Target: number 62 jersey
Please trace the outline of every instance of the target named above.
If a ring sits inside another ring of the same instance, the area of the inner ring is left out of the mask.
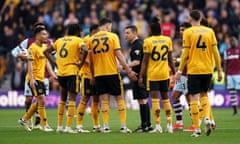
[[[81,48],[84,44],[85,45],[84,41],[80,38],[76,36],[65,36],[63,37],[58,39],[54,42],[52,46],[56,51],[56,61],[58,68],[57,75],[60,76],[70,76],[77,75],[79,70],[78,64],[80,59],[80,56]]]
[[[165,36],[152,36],[150,37],[145,39],[143,49],[144,53],[146,53],[150,55],[148,62],[147,73],[147,79],[151,81],[160,81],[169,79],[169,70],[168,57],[168,53],[172,51],[172,42],[170,38]]]

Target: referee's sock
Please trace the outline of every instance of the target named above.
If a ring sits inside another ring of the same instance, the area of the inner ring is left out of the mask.
[[[140,104],[140,111],[143,111],[141,113],[142,127],[145,128],[151,126],[150,115],[150,111],[148,103],[144,104]]]

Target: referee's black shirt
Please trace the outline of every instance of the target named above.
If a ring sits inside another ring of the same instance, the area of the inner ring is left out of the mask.
[[[141,64],[143,57],[143,40],[138,38],[139,39],[137,39],[132,43],[131,44],[131,48],[130,55],[131,61],[138,60],[140,61],[140,64],[136,66],[132,67],[132,70],[137,73],[140,73]]]

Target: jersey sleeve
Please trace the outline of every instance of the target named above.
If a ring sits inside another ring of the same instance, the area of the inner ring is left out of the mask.
[[[213,30],[211,30],[211,34],[212,36],[211,40],[212,42],[212,46],[217,46],[217,42],[215,34]]]
[[[30,60],[34,60],[35,55],[34,57],[34,51],[32,47],[33,46],[30,46],[27,51],[28,51],[28,54],[27,59]]]
[[[52,48],[56,50],[57,46],[57,44],[58,40],[55,41],[55,42],[51,44]]]
[[[146,53],[150,53],[150,51],[147,39],[145,41],[144,39],[143,48],[143,52]]]
[[[18,57],[16,56],[22,51],[26,52],[27,51],[28,39],[26,39],[23,41],[11,51],[11,52],[14,57]]]
[[[183,48],[190,48],[191,44],[190,46],[189,32],[190,31],[184,31],[183,34],[183,45],[182,43]]]
[[[112,47],[113,45],[114,50],[120,49],[121,48],[118,36],[115,34],[112,36],[113,40]]]
[[[172,52],[173,48],[172,45],[172,41],[169,37],[169,47],[168,51],[171,52]]]

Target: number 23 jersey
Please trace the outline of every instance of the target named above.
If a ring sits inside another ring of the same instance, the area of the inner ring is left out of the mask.
[[[154,81],[160,81],[169,79],[169,75],[168,58],[168,53],[172,51],[172,42],[170,38],[165,36],[152,36],[144,40],[144,44],[143,49],[145,54],[146,53],[150,54],[149,61],[148,59],[147,76],[147,80]]]
[[[92,58],[93,59],[94,75],[95,77],[100,76],[106,76],[111,75],[118,74],[117,63],[114,51],[119,49],[121,48],[120,46],[119,39],[117,35],[113,33],[105,31],[99,31],[99,32],[93,35],[90,40],[88,46],[91,52]]]
[[[77,75],[79,70],[78,65],[80,58],[81,47],[85,44],[81,38],[74,36],[64,36],[64,37],[57,39],[53,45],[52,45],[53,47],[56,51],[56,61],[58,68],[57,76],[66,76]]]
[[[215,63],[214,58],[214,48],[217,44],[216,38],[214,33],[213,30],[207,27],[203,26],[192,26],[192,27],[185,30],[183,34],[183,48],[185,49],[189,48],[189,51],[187,63],[187,74],[212,74],[213,72],[214,67]]]

